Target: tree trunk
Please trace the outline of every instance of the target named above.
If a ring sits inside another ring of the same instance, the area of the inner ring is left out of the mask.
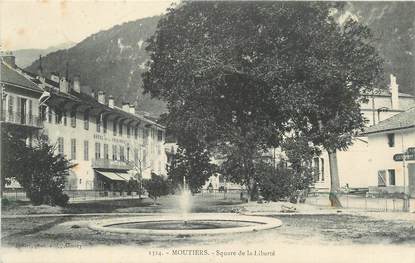
[[[336,150],[330,151],[332,150],[328,151],[329,160],[330,172],[330,189],[329,198],[331,205],[331,207],[341,208],[342,206],[340,201],[337,195],[340,189],[340,184],[338,171],[337,154]]]
[[[248,188],[249,200],[252,201],[256,201],[258,197],[258,190],[257,185],[254,179],[252,177],[249,181]]]

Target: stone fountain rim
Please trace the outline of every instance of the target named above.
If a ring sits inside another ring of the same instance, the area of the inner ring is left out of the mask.
[[[154,236],[173,236],[182,235],[186,236],[207,235],[214,235],[249,232],[265,230],[279,227],[283,224],[279,219],[260,216],[252,216],[236,214],[216,213],[193,213],[186,215],[188,220],[205,220],[245,222],[257,223],[253,225],[229,228],[203,229],[135,229],[121,228],[114,226],[119,224],[136,223],[183,220],[183,215],[179,214],[161,214],[139,217],[131,217],[111,219],[105,219],[93,222],[88,225],[90,229],[102,232],[118,233],[125,234],[156,235]]]

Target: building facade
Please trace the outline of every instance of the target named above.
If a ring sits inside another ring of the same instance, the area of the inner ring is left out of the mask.
[[[37,128],[38,133],[46,136],[51,144],[55,145],[56,154],[61,154],[71,161],[71,167],[66,186],[66,190],[117,190],[125,182],[131,179],[146,178],[150,178],[152,173],[165,175],[167,158],[164,150],[165,128],[147,117],[137,114],[134,106],[124,102],[121,108],[115,105],[113,97],[106,97],[104,92],[100,91],[97,95],[85,93],[85,87],[81,85],[80,78],[76,76],[72,82],[54,73],[48,78],[23,71],[17,68],[13,61],[2,57],[2,80],[6,85],[6,97],[3,107],[5,115],[3,119],[23,123],[28,123]],[[25,81],[24,85],[18,85],[17,77]],[[29,95],[27,86],[32,88]]]

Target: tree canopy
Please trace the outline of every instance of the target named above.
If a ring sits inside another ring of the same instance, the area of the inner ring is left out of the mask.
[[[352,20],[339,24],[332,15],[334,8],[342,8],[343,3],[311,2],[194,2],[188,1],[176,8],[170,9],[166,16],[160,20],[156,33],[149,41],[147,49],[150,53],[149,71],[144,74],[144,89],[153,96],[165,100],[168,107],[167,125],[177,138],[179,145],[188,150],[192,146],[187,142],[199,141],[195,145],[208,151],[219,151],[225,158],[225,167],[238,167],[240,182],[250,185],[255,177],[255,159],[270,147],[280,146],[287,134],[295,133],[307,138],[316,145],[322,146],[330,152],[340,149],[346,149],[351,142],[352,135],[365,124],[358,104],[365,99],[362,94],[372,90],[381,72],[381,61],[371,43],[371,35],[367,28]]]
[[[47,140],[41,136],[34,138],[31,145],[26,144],[25,137],[20,134],[16,130],[12,131],[2,126],[2,154],[5,158],[2,161],[2,186],[8,184],[13,177],[24,189],[31,202],[36,205],[45,204],[58,205],[63,206],[67,204],[69,197],[61,192],[64,189],[66,176],[68,175],[69,165],[69,161],[61,155],[55,153],[55,147],[49,144]]]

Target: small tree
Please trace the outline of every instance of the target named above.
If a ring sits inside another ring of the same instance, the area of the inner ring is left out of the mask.
[[[183,148],[179,148],[177,152],[173,162],[168,168],[168,175],[172,182],[175,186],[182,185],[184,181],[184,176],[186,179],[186,183],[192,193],[198,192],[208,179],[214,172],[216,168],[215,164],[210,163],[210,159],[209,155],[207,151],[193,150],[184,150]]]
[[[152,179],[145,179],[143,182],[144,187],[148,193],[149,197],[153,199],[155,204],[158,197],[160,197],[164,195],[168,195],[170,192],[170,185],[168,181],[163,178],[163,176],[155,175],[157,174],[152,173],[151,178]]]
[[[65,182],[65,177],[68,175],[69,163],[63,156],[55,154],[55,147],[49,144],[45,138],[40,137],[32,143],[34,146],[28,146],[22,138],[16,134],[9,131],[3,131],[3,149],[7,149],[7,157],[2,164],[2,175],[5,175],[5,178],[15,178],[26,192],[31,202],[35,205],[46,204],[63,206],[67,204],[69,197],[63,193]],[[2,180],[3,185],[7,182]]]
[[[137,192],[137,193],[140,199],[143,194],[144,196],[144,189],[141,180],[139,181],[132,178],[131,177],[127,184],[127,190],[129,193],[133,192]]]

